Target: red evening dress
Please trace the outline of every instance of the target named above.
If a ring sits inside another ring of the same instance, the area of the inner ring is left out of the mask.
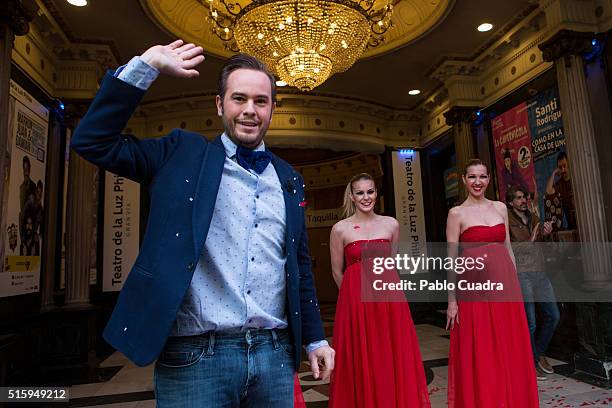
[[[362,302],[362,265],[365,266],[363,277],[373,276],[366,268],[370,269],[367,262],[373,247],[378,255],[391,256],[391,244],[388,240],[363,240],[352,242],[344,248],[345,268],[337,302],[333,335],[333,347],[335,351],[335,367],[331,380],[329,408],[415,408],[430,407],[424,369],[415,330],[408,305],[403,292],[389,295],[396,298],[389,302],[380,301]],[[391,280],[399,281],[397,275],[393,269]]]
[[[297,376],[297,372],[294,377],[294,408],[306,408],[305,400],[303,394],[300,383],[298,375]]]
[[[448,407],[453,408],[539,408],[538,392],[529,333],[523,303],[519,301],[520,289],[514,265],[505,246],[506,231],[504,223],[492,226],[474,226],[467,229],[460,236],[463,257],[475,257],[487,254],[483,270],[478,272],[478,277],[463,276],[456,278],[477,281],[491,280],[504,283],[504,291],[512,301],[504,302],[490,298],[480,302],[473,293],[462,301],[458,292],[458,323],[451,329],[448,380]]]

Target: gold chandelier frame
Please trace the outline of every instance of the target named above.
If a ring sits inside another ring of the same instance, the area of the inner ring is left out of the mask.
[[[384,35],[391,26],[391,18],[393,7],[391,0],[197,0],[208,9],[212,32],[226,44],[226,48],[234,52],[241,51],[258,57],[283,81],[304,91],[309,91],[322,83],[333,74],[347,70],[362,54],[367,47],[375,47],[384,41]]]

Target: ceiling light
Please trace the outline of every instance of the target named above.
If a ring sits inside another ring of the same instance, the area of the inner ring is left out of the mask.
[[[287,82],[281,80],[277,80],[276,82],[276,86],[281,87],[287,86]]]
[[[420,94],[422,92],[418,89],[413,89],[408,92],[409,95],[414,95],[412,96]]]
[[[483,23],[478,26],[477,29],[480,32],[485,32],[490,31],[493,27],[494,26],[490,23]]]
[[[87,5],[88,3],[88,1],[86,0],[67,0],[68,3],[75,6],[82,7]]]
[[[349,69],[368,47],[373,47],[382,42],[385,33],[392,26],[391,17],[393,13],[394,0],[255,0],[234,1],[218,0],[199,0],[208,10],[208,20],[213,24],[213,31],[221,40],[225,41],[228,49],[237,50],[257,57],[265,63],[278,78],[303,91],[309,91],[323,83],[332,75]],[[256,40],[261,33],[264,38],[273,38],[277,41],[266,44]]]

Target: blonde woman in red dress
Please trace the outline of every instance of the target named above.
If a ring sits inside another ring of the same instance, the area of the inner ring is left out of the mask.
[[[331,262],[333,277],[339,288],[333,335],[333,347],[336,352],[335,368],[331,381],[329,408],[415,408],[430,407],[424,371],[416,335],[409,308],[403,293],[399,292],[402,301],[383,301],[363,302],[361,288],[363,259],[370,256],[372,250],[385,256],[394,256],[398,245],[399,225],[396,219],[376,214],[374,210],[377,194],[374,181],[370,175],[363,173],[353,177],[347,185],[344,202],[345,218],[334,225],[331,232],[330,241]],[[370,271],[364,271],[363,276],[368,276]],[[391,271],[396,278],[395,271]]]
[[[490,180],[487,166],[476,158],[467,164],[462,178],[469,196],[462,204],[451,209],[448,214],[446,234],[450,248],[462,247],[461,255],[473,257],[487,254],[484,268],[472,276],[468,270],[460,279],[489,280],[503,283],[504,291],[480,301],[475,298],[476,294],[449,293],[447,316],[447,328],[451,331],[448,380],[448,407],[453,408],[539,408],[537,385],[529,333],[508,232],[507,208],[504,203],[487,199],[484,194]]]

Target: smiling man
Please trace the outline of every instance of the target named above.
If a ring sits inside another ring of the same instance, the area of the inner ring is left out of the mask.
[[[275,107],[275,79],[259,60],[241,53],[229,59],[221,70],[216,107],[224,125],[224,133],[210,143],[199,134],[177,129],[159,139],[142,139],[120,134],[147,89],[160,73],[181,78],[190,78],[200,74],[194,68],[204,60],[202,48],[178,40],[168,45],[152,47],[103,80],[99,93],[73,135],[72,148],[86,159],[105,169],[144,184],[151,194],[149,221],[139,256],[120,294],[117,304],[104,333],[105,339],[137,364],[145,365],[157,359],[155,370],[155,390],[158,407],[293,407],[293,376],[300,362],[300,345],[305,345],[315,378],[328,378],[333,369],[334,353],[325,340],[312,278],[302,203],[304,195],[302,179],[287,163],[268,152],[263,141]]]

